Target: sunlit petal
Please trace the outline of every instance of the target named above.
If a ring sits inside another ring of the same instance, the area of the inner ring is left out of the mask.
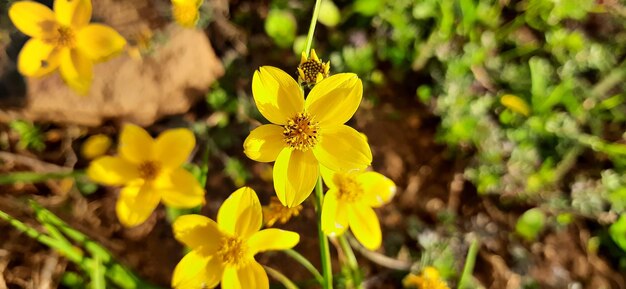
[[[375,250],[380,247],[382,240],[382,233],[377,215],[371,207],[363,205],[351,205],[348,211],[349,213],[349,225],[356,239],[366,248],[370,250]]]
[[[93,78],[93,62],[83,53],[76,49],[63,49],[60,54],[60,69],[61,75],[66,84],[79,94],[86,95],[89,91]]]
[[[105,156],[92,161],[87,169],[87,176],[92,180],[98,183],[108,185],[123,185],[128,183],[133,180],[138,178],[139,174],[136,165],[133,164],[121,158],[117,157]]]
[[[254,261],[240,268],[230,267],[225,269],[222,280],[221,287],[231,289],[246,289],[250,288],[261,289],[269,289],[269,281],[266,273],[260,264]]]
[[[274,187],[278,197],[282,204],[288,207],[294,207],[302,203],[311,193],[316,184],[319,174],[319,165],[311,151],[303,152],[297,150],[285,149],[279,154],[275,163],[273,171]]]
[[[190,208],[205,204],[205,192],[196,178],[189,172],[183,168],[178,168],[168,174],[160,176],[154,183],[161,193],[164,203],[168,206],[178,208]]]
[[[248,241],[248,245],[253,255],[259,252],[267,251],[272,250],[284,250],[292,248],[299,242],[300,238],[299,234],[294,232],[271,228],[259,231],[253,234]]]
[[[56,35],[58,26],[53,11],[46,6],[40,3],[32,1],[16,1],[10,6],[8,13],[11,20],[18,30],[29,36],[44,39],[48,39],[52,38]]]
[[[173,129],[167,130],[159,135],[156,139],[154,150],[154,159],[158,160],[165,168],[178,168],[188,159],[195,146],[195,136],[191,130],[184,128],[179,128],[177,129]]]
[[[329,189],[333,189],[337,187],[337,186],[333,180],[335,173],[335,172],[322,165],[320,165],[320,173],[325,184]]]
[[[216,259],[199,255],[194,250],[185,255],[177,265],[174,270],[172,280],[172,287],[176,289],[186,289],[213,288],[220,282],[222,276],[223,268],[219,262],[216,262]]]
[[[262,125],[252,130],[244,142],[244,152],[250,159],[261,162],[270,162],[275,161],[278,155],[286,146],[283,134],[283,128],[277,125],[271,124]]]
[[[379,207],[390,202],[396,192],[396,186],[394,182],[388,178],[381,174],[376,172],[366,172],[357,176],[357,182],[359,182],[364,191],[364,200],[369,206],[374,207]]]
[[[118,150],[122,157],[134,163],[138,164],[151,159],[153,154],[154,140],[143,128],[132,124],[125,124],[122,129],[120,135]]]
[[[93,61],[102,61],[116,55],[121,52],[126,44],[126,40],[116,31],[111,27],[100,24],[90,24],[80,30],[76,36],[77,46],[80,51]]]
[[[124,187],[120,192],[120,195],[116,205],[116,212],[121,224],[127,227],[134,227],[144,222],[152,213],[158,205],[161,198],[158,191],[155,191],[150,185],[132,185]]]
[[[259,230],[262,224],[262,208],[255,191],[248,187],[242,187],[230,195],[223,203],[218,212],[217,220],[219,227],[222,231],[232,235],[247,239]]]
[[[344,124],[353,116],[361,102],[363,90],[362,83],[356,74],[350,73],[342,73],[331,76],[316,84],[307,97],[305,106],[305,110],[315,117],[315,120],[320,122],[321,126]]]
[[[313,149],[315,156],[320,163],[333,171],[342,172],[358,169],[363,169],[369,166],[372,161],[372,156],[370,148],[364,137],[358,132],[349,126],[343,125],[332,127],[327,127],[321,130],[322,135],[320,141]]]
[[[252,92],[256,105],[260,112],[266,119],[275,124],[286,124],[287,120],[304,111],[304,97],[300,87],[292,77],[283,71],[277,68],[269,66],[264,66],[259,68],[254,74],[252,82]]]
[[[43,76],[55,70],[59,65],[60,50],[51,45],[50,45],[39,39],[35,38],[32,38],[26,42],[19,54],[18,59],[18,70],[22,75],[34,77],[38,77]]]
[[[219,230],[216,222],[204,216],[191,214],[178,217],[172,225],[175,238],[193,250],[198,252],[204,256],[207,256],[215,254],[219,248],[220,243],[219,241],[222,235]]]
[[[91,20],[92,8],[91,0],[54,0],[54,11],[58,22],[65,26],[76,28],[80,28],[88,24]]]
[[[335,236],[343,234],[348,227],[349,224],[347,207],[344,203],[340,202],[337,198],[337,191],[331,188],[326,194],[323,201],[322,210],[321,223],[324,234],[331,236]]]

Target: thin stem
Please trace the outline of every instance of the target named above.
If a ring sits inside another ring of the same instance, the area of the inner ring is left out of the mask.
[[[3,174],[0,178],[0,185],[4,185],[18,183],[33,183],[42,182],[55,179],[74,178],[80,176],[84,174],[84,172],[79,170],[68,170],[70,171],[56,172],[45,173],[29,172],[16,172],[7,174]]]
[[[321,212],[323,200],[323,185],[321,176],[320,176],[316,185],[315,192],[315,202],[316,212],[318,227],[318,233],[320,250],[321,256],[322,270],[324,281],[322,285],[324,289],[333,289],[332,277],[331,256],[330,258],[329,244],[328,240],[322,230],[321,216]]]
[[[320,273],[309,260],[296,251],[292,249],[287,249],[289,250],[283,250],[284,253],[299,263],[309,271],[314,277],[319,284],[322,285],[324,284],[324,278]]]
[[[293,283],[290,279],[280,272],[272,268],[267,266],[263,266],[266,272],[271,276],[282,284],[285,288],[290,289],[298,289],[297,285]]]
[[[467,288],[471,288],[470,279],[473,273],[477,254],[478,254],[479,244],[477,238],[474,238],[469,248],[464,267],[459,282],[459,289]]]
[[[340,246],[346,258],[348,267],[349,267],[352,276],[351,277],[355,288],[359,288],[359,289],[363,288],[359,267],[354,253],[351,246],[346,238],[345,234],[344,234],[337,237]]]
[[[317,22],[322,0],[316,0],[315,6],[308,33],[306,41],[305,52],[305,53],[309,57],[316,25]]]

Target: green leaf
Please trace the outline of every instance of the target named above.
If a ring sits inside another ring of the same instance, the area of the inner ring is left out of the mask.
[[[385,4],[385,0],[356,0],[353,6],[354,11],[361,14],[365,16],[372,16],[376,14],[382,9]]]
[[[340,23],[341,15],[340,11],[336,5],[330,0],[325,0],[321,3],[319,16],[318,21],[324,25],[329,27],[333,27]]]
[[[537,208],[533,208],[525,212],[518,220],[516,227],[516,232],[521,236],[527,240],[532,241],[536,239],[539,234],[543,230],[545,222],[545,215],[541,210]]]
[[[618,220],[609,227],[609,234],[614,242],[624,251],[626,252],[626,214],[622,214]]]
[[[296,36],[297,25],[295,17],[288,11],[284,10],[272,9],[269,13],[265,22],[265,29],[266,33],[270,36],[279,47],[284,48],[291,46]]]

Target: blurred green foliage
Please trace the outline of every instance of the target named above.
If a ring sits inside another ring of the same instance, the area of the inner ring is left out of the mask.
[[[39,152],[45,150],[45,145],[42,132],[37,126],[30,122],[22,120],[14,120],[9,123],[11,130],[18,134],[19,140],[17,144],[19,148],[23,150],[30,149],[34,150]]]

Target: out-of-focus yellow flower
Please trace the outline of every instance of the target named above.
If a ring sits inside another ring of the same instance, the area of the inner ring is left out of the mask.
[[[202,4],[202,0],[171,0],[172,4],[172,14],[175,21],[180,25],[184,27],[191,28],[195,26],[199,18],[199,9]]]
[[[90,160],[101,156],[105,154],[110,147],[112,142],[110,138],[106,135],[101,134],[97,134],[89,137],[83,144],[81,148],[81,155],[85,158]]]
[[[221,281],[221,288],[236,289],[245,289],[249,288],[262,289],[269,288],[268,276],[261,265],[254,260],[254,255],[260,252],[271,250],[283,250],[292,248],[300,241],[298,233],[276,229],[269,229],[259,230],[262,224],[262,209],[256,193],[251,188],[243,187],[234,192],[222,205],[218,212],[217,223],[206,217],[199,215],[185,215],[176,219],[173,225],[174,234],[176,239],[191,248],[191,252],[184,256],[175,268],[172,279],[172,288],[215,288]]]
[[[327,236],[341,235],[349,227],[358,241],[371,251],[380,247],[382,240],[382,234],[378,218],[373,209],[388,203],[393,197],[396,191],[396,186],[392,180],[376,172],[353,171],[349,172],[334,172],[322,166],[320,170],[325,184],[330,187],[323,200],[321,217],[322,229]]]
[[[500,100],[501,104],[515,112],[523,115],[527,117],[530,113],[530,108],[526,102],[522,99],[521,98],[514,95],[508,94],[502,96]]]
[[[204,191],[193,175],[181,167],[189,156],[195,145],[195,137],[189,129],[171,129],[164,132],[154,139],[143,129],[134,125],[125,125],[122,130],[118,147],[119,157],[105,156],[92,161],[87,170],[88,177],[98,183],[115,186],[124,186],[121,190],[116,206],[116,212],[120,221],[124,226],[131,227],[141,224],[151,215],[161,200],[168,206],[179,208],[191,208],[205,203]]]
[[[305,100],[302,90],[295,80],[283,71],[275,67],[263,66],[253,75],[252,90],[256,105],[262,115],[272,123],[260,126],[253,130],[244,142],[244,152],[251,159],[262,162],[275,162],[273,171],[274,187],[278,197],[282,204],[288,207],[295,207],[304,201],[311,193],[319,177],[319,163],[335,171],[344,171],[367,168],[372,160],[370,147],[360,133],[345,124],[353,115],[361,102],[363,89],[361,81],[355,74],[345,73],[334,75],[317,84],[310,92]]]
[[[17,1],[9,8],[9,16],[15,26],[22,32],[31,37],[22,49],[18,57],[18,71],[25,76],[40,77],[49,74],[58,68],[64,81],[73,89],[80,94],[87,94],[92,82],[93,76],[92,69],[94,62],[103,61],[122,51],[127,41],[110,27],[100,24],[89,24],[91,18],[92,8],[91,0],[54,0],[54,11],[42,4],[31,1]]]
[[[412,273],[406,276],[403,280],[403,286],[408,289],[449,289],[449,288],[445,281],[441,279],[439,272],[436,268],[428,266],[429,267],[424,268],[421,274],[417,275]]]
[[[321,81],[329,76],[330,61],[323,63],[318,57],[314,49],[312,49],[310,53],[310,57],[308,59],[304,51],[302,52],[301,61],[297,68],[298,74],[298,81],[307,85],[314,85]]]
[[[273,196],[268,206],[263,206],[263,211],[265,226],[271,227],[277,222],[284,224],[290,220],[291,218],[299,215],[302,209],[302,205],[300,205],[290,208],[283,205],[277,197]]]

